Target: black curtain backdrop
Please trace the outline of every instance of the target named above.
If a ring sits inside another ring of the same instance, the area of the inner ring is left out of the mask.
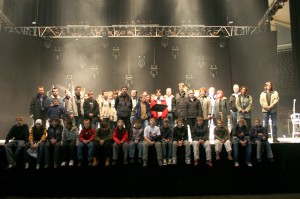
[[[299,77],[300,73],[300,11],[299,13],[300,1],[298,0],[289,0],[290,4],[290,8],[291,28],[292,40],[293,56],[293,60],[295,71],[296,76]],[[300,79],[298,78],[296,78],[296,89],[298,92],[298,96],[300,96],[300,91],[299,93],[300,87]]]
[[[0,125],[1,129],[0,134],[0,139],[4,139],[11,126],[15,124],[16,115],[20,114],[24,116],[25,122],[31,126],[32,122],[29,118],[29,107],[31,99],[37,91],[37,87],[45,74],[40,72],[41,48],[41,44],[40,39],[35,37],[21,36],[14,34],[0,32],[0,54],[0,66],[1,70],[0,77],[0,91],[1,95],[0,100],[1,111],[0,118]]]

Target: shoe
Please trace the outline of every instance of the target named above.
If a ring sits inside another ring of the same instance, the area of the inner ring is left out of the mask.
[[[112,166],[115,166],[116,164],[116,160],[112,160]]]
[[[197,158],[194,162],[194,166],[198,166],[199,164],[199,160]]]
[[[147,167],[147,161],[145,159],[143,162],[143,167]]]
[[[36,166],[36,170],[39,170],[40,168],[40,164],[37,164]]]
[[[94,157],[93,160],[93,162],[91,166],[96,167],[98,165],[98,161],[97,158]]]
[[[280,142],[277,138],[273,138],[273,143],[279,143]]]
[[[44,169],[46,169],[50,167],[48,166],[50,165],[46,164],[44,165]]]
[[[25,163],[25,169],[28,169],[29,167],[29,163]]]
[[[66,166],[66,162],[62,162],[61,165],[61,167],[65,167]]]
[[[190,165],[191,163],[191,161],[192,160],[188,159],[185,161],[187,165]]]
[[[78,168],[82,167],[82,165],[80,161],[77,165]]]
[[[158,166],[161,167],[163,166],[163,164],[162,160],[158,160]]]
[[[134,162],[134,158],[130,158],[130,164],[133,164]]]
[[[165,159],[163,159],[163,165],[166,166],[167,164],[167,160]]]
[[[178,160],[174,159],[173,158],[172,165],[177,165],[177,161]]]
[[[209,160],[205,163],[210,167],[214,166],[213,165],[211,160]]]
[[[234,165],[235,167],[239,167],[239,163],[237,162],[235,162]]]
[[[251,162],[248,162],[246,163],[248,167],[252,167],[253,166]]]
[[[170,159],[168,159],[168,165],[171,165],[172,164],[172,160]]]
[[[55,170],[58,166],[58,164],[54,162],[53,167]]]
[[[74,166],[74,161],[72,160],[69,161],[69,166],[72,167]]]
[[[138,161],[139,165],[140,164],[143,162],[142,158],[139,158]]]
[[[263,161],[261,159],[257,159],[257,162],[260,163]]]
[[[229,153],[227,158],[229,159],[227,160],[233,160],[231,153]]]
[[[16,163],[12,163],[14,164],[8,164],[7,169],[10,169],[16,165]]]
[[[274,158],[269,158],[270,163],[271,162],[275,162]]]
[[[105,168],[106,167],[110,166],[110,158],[106,158],[105,164]]]
[[[128,165],[128,159],[126,158],[124,158],[124,165]]]
[[[216,160],[220,160],[220,156],[219,152],[216,152]]]

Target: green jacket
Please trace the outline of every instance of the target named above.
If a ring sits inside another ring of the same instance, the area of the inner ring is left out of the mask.
[[[99,128],[96,133],[95,137],[95,141],[101,142],[99,141],[104,140],[105,142],[110,141],[112,141],[112,133],[110,129],[109,128],[107,129]]]
[[[230,138],[230,136],[227,128],[225,127],[220,127],[222,128],[218,127],[215,127],[214,132],[215,139],[222,140],[226,140]]]

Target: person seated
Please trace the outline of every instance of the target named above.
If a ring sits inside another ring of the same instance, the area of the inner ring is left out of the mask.
[[[79,142],[77,148],[77,155],[78,163],[77,167],[81,167],[82,166],[83,156],[83,147],[86,146],[88,147],[88,166],[92,166],[93,154],[93,146],[95,135],[95,128],[94,130],[91,126],[91,123],[89,119],[85,119],[84,122],[84,127],[81,131],[79,135]]]
[[[37,161],[36,168],[37,170],[40,169],[40,165],[42,164],[43,157],[44,155],[45,141],[47,133],[46,127],[45,129],[42,125],[42,121],[41,119],[37,119],[34,126],[30,128],[29,133],[29,137],[28,141],[25,146],[25,152],[24,150],[25,156],[24,154],[25,165],[25,169],[28,169],[29,167],[29,155],[28,150],[30,149],[37,152]]]
[[[168,118],[166,118],[163,120],[163,124],[160,128],[162,145],[163,159],[163,164],[164,166],[168,164],[172,164],[172,154],[173,142],[172,144],[173,136],[173,130],[170,124],[170,122]]]
[[[148,163],[148,156],[149,146],[155,146],[156,153],[157,157],[158,165],[160,166],[164,165],[162,163],[162,156],[161,139],[160,137],[161,135],[159,127],[155,125],[156,123],[156,122],[155,118],[150,118],[149,122],[149,126],[147,126],[144,130],[143,152],[143,167],[147,167]]]
[[[239,167],[239,146],[246,147],[246,164],[250,167],[252,167],[251,158],[252,146],[250,141],[249,140],[249,131],[246,125],[246,121],[243,119],[239,119],[238,122],[237,126],[235,127],[235,131],[233,131],[233,137],[232,141],[233,145],[234,161],[234,165],[235,167]]]
[[[102,153],[103,152],[104,152],[105,160],[105,165],[106,167],[110,166],[110,162],[112,151],[112,132],[109,127],[109,123],[105,121],[103,121],[100,123],[100,127],[96,132],[94,143],[94,151],[93,166],[95,167],[99,164],[100,154],[100,148]]]
[[[74,166],[74,161],[76,157],[76,146],[78,143],[78,128],[73,124],[72,120],[67,120],[64,122],[65,126],[63,130],[62,137],[62,160],[61,167],[67,166],[67,162],[69,162],[68,164],[70,167]]]
[[[191,155],[190,144],[188,140],[188,131],[186,127],[184,126],[183,125],[183,120],[179,118],[176,122],[177,126],[173,128],[173,152],[172,150],[173,156],[173,160],[172,164],[175,165],[177,164],[177,147],[185,146],[185,161],[187,165],[191,164]]]
[[[9,169],[13,167],[17,164],[21,150],[24,148],[26,142],[28,141],[29,131],[28,125],[23,123],[23,117],[19,115],[18,115],[16,119],[16,124],[12,126],[6,137],[4,146],[5,148],[6,156],[8,164],[7,169]],[[12,147],[16,147],[15,153],[13,153]]]
[[[257,155],[256,155],[258,164],[259,163],[262,162],[261,156],[262,150],[262,144],[265,145],[267,154],[267,158],[268,158],[270,162],[274,162],[274,158],[272,150],[269,142],[268,141],[268,134],[267,129],[262,126],[261,123],[260,119],[255,119],[254,123],[254,127],[251,128],[249,132],[250,137],[250,141],[257,144]]]
[[[198,117],[196,120],[196,124],[192,129],[192,143],[194,154],[194,166],[198,166],[200,157],[199,147],[201,144],[204,148],[206,153],[206,161],[207,165],[211,167],[212,166],[211,151],[211,146],[209,140],[209,130],[207,126],[205,125],[204,124],[204,120],[202,117]]]
[[[53,164],[53,168],[57,168],[58,165],[60,161],[60,152],[62,136],[63,127],[60,123],[59,119],[55,118],[53,118],[51,124],[48,129],[45,144],[45,163],[44,167],[45,169],[49,167],[50,161],[50,148],[52,148],[54,149],[53,158],[54,162]]]
[[[219,119],[218,121],[217,119],[217,125],[214,130],[215,144],[216,160],[220,160],[220,153],[222,149],[223,143],[228,154],[227,158],[229,159],[227,160],[233,160],[232,155],[232,150],[231,146],[230,135],[227,128],[225,127],[224,126],[223,120]]]
[[[134,163],[135,151],[137,146],[138,152],[138,163],[142,163],[143,149],[143,144],[144,136],[143,138],[144,132],[143,134],[144,129],[141,126],[141,121],[137,119],[137,120],[134,121],[134,125],[131,130],[130,133],[130,142],[129,151],[130,163]]]
[[[128,165],[128,147],[129,149],[128,142],[129,144],[128,135],[129,134],[128,132],[124,125],[125,125],[123,120],[118,120],[117,122],[117,126],[114,130],[113,135],[113,142],[114,140],[113,147],[113,159],[112,164],[113,166],[116,165],[118,158],[119,148],[121,148],[122,146],[124,158],[124,165]]]

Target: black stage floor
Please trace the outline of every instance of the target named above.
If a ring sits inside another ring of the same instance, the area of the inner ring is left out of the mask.
[[[158,167],[153,156],[148,168],[144,168],[140,165],[133,165],[125,166],[121,164],[114,167],[105,168],[101,166],[97,168],[61,168],[57,169],[39,170],[32,169],[24,170],[23,165],[10,170],[5,170],[6,160],[3,146],[0,147],[0,178],[1,182],[0,191],[0,196],[27,197],[53,197],[57,196],[72,197],[135,197],[158,196],[162,197],[215,195],[230,195],[292,193],[300,192],[300,143],[277,143],[279,144],[271,144],[275,158],[275,162],[271,163],[265,160],[263,163],[257,163],[253,161],[254,166],[250,168],[243,164],[238,168],[234,168],[232,162],[226,160],[225,156],[219,162],[213,161],[214,165],[212,168],[207,167],[203,159],[199,167],[189,166],[185,165],[181,162],[175,166],[170,165],[162,168]],[[252,155],[255,157],[255,147]]]

